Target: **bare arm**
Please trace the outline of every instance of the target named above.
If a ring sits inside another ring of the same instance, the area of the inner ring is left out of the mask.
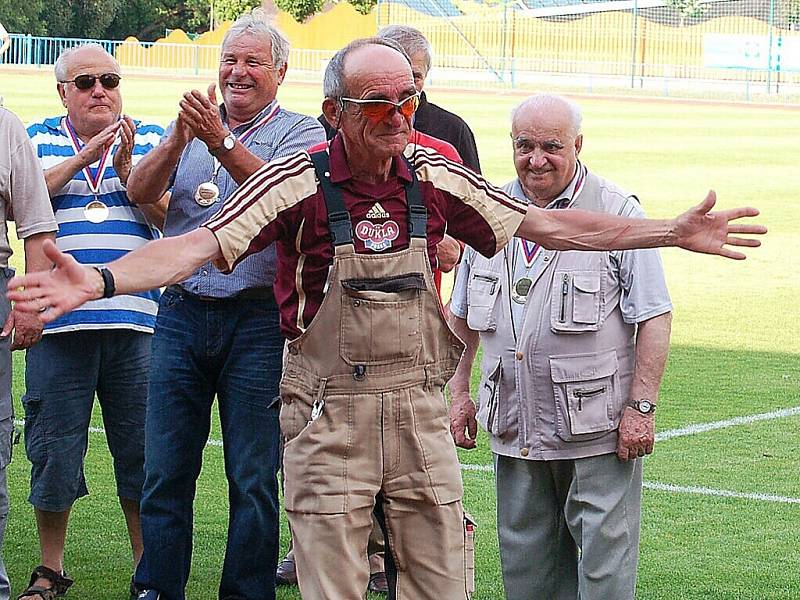
[[[716,195],[711,190],[703,202],[671,220],[633,219],[575,209],[559,211],[547,211],[531,205],[516,234],[553,250],[606,250],[676,246],[699,253],[717,254],[734,259],[744,259],[745,255],[726,246],[758,247],[761,242],[756,239],[740,237],[734,234],[758,235],[766,233],[766,228],[759,225],[735,224],[730,223],[742,217],[757,216],[758,210],[748,207],[715,212],[710,212],[716,201]]]
[[[630,400],[648,399],[655,404],[658,399],[659,390],[668,356],[672,317],[671,313],[666,313],[640,323],[637,327],[634,374],[630,390]],[[618,456],[622,461],[652,453],[654,444],[654,414],[643,415],[631,407],[625,407],[620,424],[617,451]]]
[[[133,293],[167,285],[184,280],[198,267],[208,261],[221,257],[221,251],[215,235],[207,228],[201,227],[183,235],[152,241],[107,265],[114,276],[117,294]],[[103,279],[95,269],[81,265],[72,257],[59,251],[53,242],[45,242],[43,248],[45,255],[56,265],[53,270],[13,278],[8,285],[8,297],[17,303],[15,308],[24,312],[41,313],[42,320],[47,323],[90,300],[103,297]]]
[[[38,315],[17,311],[15,306],[7,320],[0,335],[5,338],[13,332],[13,337],[10,350],[26,349],[32,346],[40,340],[42,335],[43,324]],[[48,270],[53,263],[45,255],[42,247],[45,240],[52,240],[56,237],[54,232],[47,232],[32,235],[24,239],[24,248],[26,273]]]
[[[169,136],[139,160],[135,167],[131,169],[127,184],[127,194],[130,201],[138,205],[154,204],[160,202],[168,189],[170,178],[176,167],[183,151],[194,135],[179,115]]]
[[[456,370],[448,385],[451,397],[451,404],[449,413],[451,434],[457,446],[470,449],[475,447],[477,433],[476,408],[470,394],[470,382],[472,369],[479,345],[479,333],[469,328],[465,319],[456,316],[451,314],[449,321],[451,328],[466,345],[466,349]]]
[[[139,208],[151,224],[152,225],[161,231],[163,231],[170,200],[171,196],[171,192],[166,192],[157,203],[141,204],[138,205]]]

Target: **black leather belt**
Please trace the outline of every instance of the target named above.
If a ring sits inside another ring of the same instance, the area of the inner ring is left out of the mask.
[[[229,300],[256,300],[274,304],[275,300],[272,286],[249,288],[243,290],[233,296],[227,297],[212,297],[199,295],[188,291],[179,285],[169,285],[166,291],[178,294],[194,299],[205,302],[219,302]]]

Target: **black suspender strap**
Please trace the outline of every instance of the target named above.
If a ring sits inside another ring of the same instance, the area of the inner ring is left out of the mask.
[[[327,210],[329,227],[334,247],[353,243],[352,226],[349,214],[345,207],[343,195],[341,189],[330,182],[329,159],[327,151],[323,150],[310,155],[318,179],[320,183]]]
[[[420,238],[425,239],[427,236],[427,210],[423,202],[420,186],[415,170],[414,165],[404,157],[403,158],[410,172],[412,180],[404,184],[408,209],[408,222],[409,238]]]

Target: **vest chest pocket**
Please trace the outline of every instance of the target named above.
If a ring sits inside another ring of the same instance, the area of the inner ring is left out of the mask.
[[[552,331],[556,333],[578,333],[590,331],[597,331],[602,327],[605,317],[603,306],[604,290],[605,284],[604,273],[589,271],[570,272],[556,271],[551,291],[551,313],[550,318]]]
[[[550,357],[550,369],[556,408],[556,434],[565,441],[578,441],[589,440],[601,437],[614,430],[619,425],[615,418],[618,412],[615,408],[621,403],[617,357],[614,349],[594,354]]]
[[[500,286],[499,276],[491,271],[479,270],[470,271],[468,286],[468,306],[467,323],[470,329],[477,331],[494,331],[496,327],[495,303],[499,294]]]
[[[427,287],[422,273],[411,273],[394,277],[375,279],[355,279],[342,281],[340,354],[343,360],[351,365],[381,365],[396,362],[410,362],[417,358],[422,342],[421,328],[422,293]]]

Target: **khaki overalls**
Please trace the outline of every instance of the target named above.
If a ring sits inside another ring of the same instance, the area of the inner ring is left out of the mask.
[[[445,323],[431,273],[426,245],[426,214],[416,178],[406,188],[409,216],[410,248],[388,254],[355,254],[351,223],[340,190],[329,182],[327,152],[312,155],[325,198],[334,247],[333,265],[324,302],[305,333],[289,343],[281,390],[281,426],[285,441],[284,469],[286,477],[285,505],[293,531],[299,583],[304,600],[356,600],[364,597],[369,575],[366,551],[376,499],[382,503],[389,547],[397,568],[396,599],[401,600],[462,600],[466,598],[462,488],[459,465],[450,432],[443,386],[453,373],[464,347]]]

